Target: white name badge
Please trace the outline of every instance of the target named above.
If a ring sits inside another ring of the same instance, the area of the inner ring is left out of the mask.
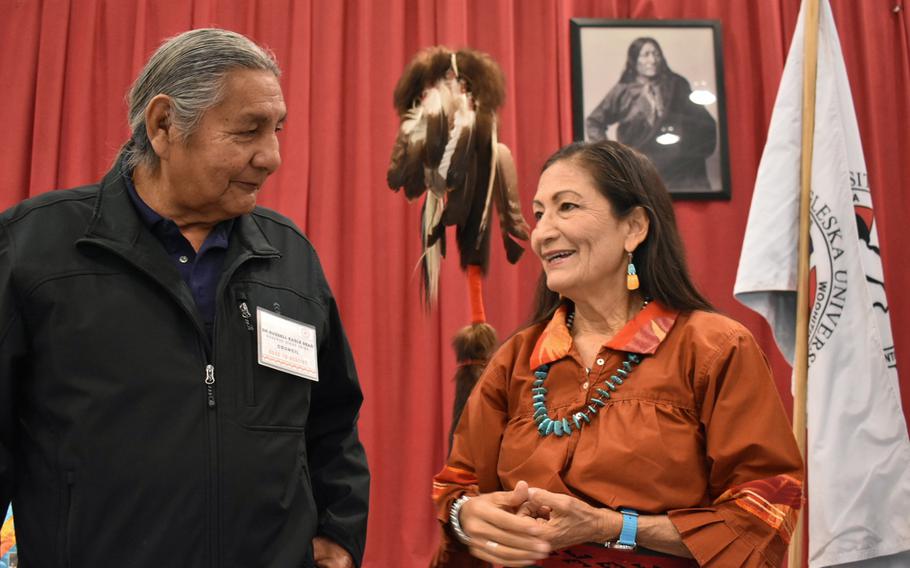
[[[257,307],[258,351],[258,361],[261,365],[300,377],[318,382],[317,340],[315,327]]]

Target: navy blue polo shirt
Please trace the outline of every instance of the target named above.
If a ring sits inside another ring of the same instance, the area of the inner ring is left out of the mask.
[[[219,222],[208,235],[197,253],[172,220],[164,218],[148,206],[138,194],[130,176],[125,176],[129,195],[143,223],[161,243],[172,260],[191,292],[204,323],[208,338],[211,344],[214,321],[217,285],[222,271],[234,219]]]

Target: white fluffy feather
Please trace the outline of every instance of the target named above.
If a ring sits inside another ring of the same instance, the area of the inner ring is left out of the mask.
[[[422,233],[424,252],[420,260],[424,263],[428,285],[427,291],[431,303],[435,303],[438,296],[438,286],[441,263],[442,258],[439,241],[427,248],[427,242],[432,230],[438,225],[442,215],[444,207],[444,199],[431,192],[427,192],[424,213],[422,221]]]
[[[408,139],[409,143],[422,142],[426,137],[426,121],[424,117],[425,110],[422,106],[416,105],[407,112],[405,120],[401,122],[400,131]]]
[[[451,131],[438,171],[444,180],[448,174],[449,167],[460,138],[464,129],[473,129],[476,115],[474,111],[469,109],[466,104],[454,112],[454,125]],[[461,98],[466,98],[464,95],[460,95]]]

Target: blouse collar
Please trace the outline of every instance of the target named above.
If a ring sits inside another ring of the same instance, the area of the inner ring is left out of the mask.
[[[638,354],[653,354],[669,332],[679,315],[678,311],[664,306],[656,301],[652,301],[631,320],[612,338],[603,344],[604,347],[618,351],[630,352]],[[533,370],[541,365],[551,363],[568,355],[573,342],[570,332],[566,324],[568,309],[567,304],[562,304],[557,309],[538,339],[531,356],[530,366]]]

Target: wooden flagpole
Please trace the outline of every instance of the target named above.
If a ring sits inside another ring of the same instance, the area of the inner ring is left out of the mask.
[[[804,34],[803,98],[802,105],[802,136],[798,265],[797,309],[794,378],[793,430],[804,462],[808,464],[806,448],[806,428],[808,365],[809,284],[810,202],[813,144],[815,125],[816,80],[817,68],[819,13],[819,0],[802,0],[805,9]],[[788,568],[802,568],[804,553],[804,515],[801,510],[790,544],[788,560]]]

